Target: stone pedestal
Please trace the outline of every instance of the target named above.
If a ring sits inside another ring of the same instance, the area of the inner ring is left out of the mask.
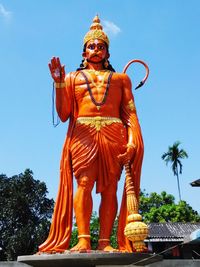
[[[73,267],[84,267],[109,266],[120,266],[122,267],[126,265],[133,264],[140,266],[144,266],[152,263],[158,261],[162,260],[162,256],[155,255],[147,253],[106,253],[93,252],[89,253],[79,253],[57,254],[44,254],[40,255],[20,256],[18,258],[18,262],[25,263],[33,267]]]

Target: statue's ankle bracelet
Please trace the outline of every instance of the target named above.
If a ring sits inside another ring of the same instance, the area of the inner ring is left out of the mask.
[[[83,238],[90,238],[91,236],[90,235],[82,234],[83,235],[78,235],[78,239]]]

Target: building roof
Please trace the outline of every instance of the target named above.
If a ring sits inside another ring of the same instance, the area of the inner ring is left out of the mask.
[[[173,242],[182,242],[186,236],[190,235],[192,232],[198,229],[200,229],[200,223],[180,223],[176,222],[178,223],[152,223],[148,224],[149,228],[149,233],[148,237],[146,241],[157,242],[164,242],[168,241]]]
[[[195,187],[199,187],[200,185],[200,179],[196,180],[190,183],[191,186]]]

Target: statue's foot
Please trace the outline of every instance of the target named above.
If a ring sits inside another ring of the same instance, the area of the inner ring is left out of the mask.
[[[109,241],[102,241],[104,242],[99,242],[97,250],[103,251],[106,252],[119,252],[119,250],[114,248],[111,246]]]
[[[34,255],[40,255],[47,254],[51,254],[62,253],[64,252],[59,252],[55,251],[51,250],[53,251],[49,251],[43,252],[39,251]]]
[[[43,252],[39,251],[34,254],[36,255],[41,255],[45,253]]]
[[[90,240],[89,240],[85,238],[80,238],[78,244],[74,246],[74,247],[69,250],[72,252],[86,252],[91,250]]]
[[[110,245],[106,246],[102,248],[97,247],[99,248],[97,249],[105,252],[119,252],[119,250],[114,248]]]

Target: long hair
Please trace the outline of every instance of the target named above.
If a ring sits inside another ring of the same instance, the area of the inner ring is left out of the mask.
[[[104,64],[105,60],[104,58],[103,63],[104,69],[111,70],[109,71],[115,72],[115,70],[110,63],[108,59],[107,61],[108,65],[106,68]],[[79,67],[78,69],[77,67],[77,71],[86,69],[86,66],[85,68],[83,64],[84,60],[85,59],[83,59]],[[86,50],[86,43],[83,48],[83,52],[87,51]],[[109,52],[108,45],[106,43],[106,47],[108,54]]]

